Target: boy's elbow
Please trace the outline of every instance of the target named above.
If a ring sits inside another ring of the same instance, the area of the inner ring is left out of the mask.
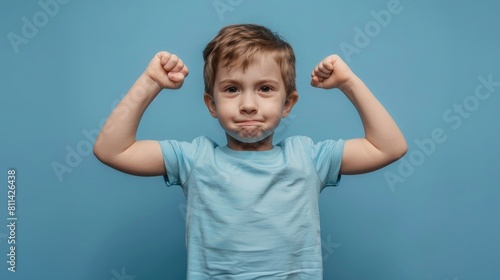
[[[95,147],[93,152],[95,157],[102,163],[110,167],[115,168],[116,164],[115,159],[112,155],[100,149],[95,149]]]
[[[102,153],[100,148],[96,145],[94,145],[93,152],[94,156],[100,161],[104,163],[105,163],[105,161],[103,153]]]
[[[407,152],[408,151],[408,147],[405,141],[405,144],[400,148],[398,157],[396,158],[398,159],[402,158]]]
[[[104,149],[101,145],[100,146],[96,140],[96,143],[93,148],[93,153],[96,158],[103,163],[107,165],[109,165],[110,160],[108,159],[110,158],[109,153],[106,153],[106,149]]]
[[[386,150],[382,152],[383,154],[383,159],[382,161],[386,163],[383,165],[387,165],[392,163],[398,160],[404,156],[407,152],[408,150],[408,146],[404,138],[401,140],[392,142],[388,147],[387,145]]]
[[[393,148],[393,152],[391,153],[392,161],[396,161],[403,157],[407,152],[408,151],[408,147],[407,142],[403,139],[400,143]]]
[[[111,156],[112,156],[110,152],[111,152],[110,145],[104,141],[104,139],[101,134],[97,137],[97,138],[94,144],[93,149],[93,153],[96,158],[103,163],[108,165]]]

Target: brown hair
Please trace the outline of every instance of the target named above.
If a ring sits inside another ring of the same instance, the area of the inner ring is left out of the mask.
[[[292,47],[276,33],[263,26],[252,24],[240,24],[227,26],[221,29],[215,38],[209,42],[203,52],[204,63],[204,78],[205,92],[210,95],[213,95],[215,79],[218,67],[225,67],[232,68],[237,65],[245,71],[255,54],[264,52],[272,54],[281,71],[281,75],[284,82],[287,96],[296,90],[295,80],[296,76],[295,63],[295,56]]]

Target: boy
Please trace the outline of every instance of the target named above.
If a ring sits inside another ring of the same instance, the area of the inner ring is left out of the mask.
[[[177,89],[181,87],[189,70],[177,56],[164,52],[158,53],[110,116],[95,143],[94,154],[104,163],[120,171],[142,176],[163,175],[167,185],[181,185],[187,200],[186,227],[186,239],[188,255],[187,279],[322,279],[322,264],[318,201],[319,194],[324,187],[338,185],[341,174],[358,174],[378,169],[402,157],[407,151],[406,141],[394,121],[366,86],[337,55],[328,56],[315,67],[311,75],[311,86],[327,89],[338,88],[349,98],[359,113],[365,130],[364,138],[313,143],[311,139],[301,136],[290,137],[273,146],[273,134],[281,119],[288,115],[299,98],[295,84],[295,57],[291,46],[267,28],[258,25],[244,24],[224,27],[203,51],[204,61],[205,103],[211,116],[217,119],[226,133],[227,145],[222,147],[205,137],[198,137],[190,143],[171,140],[159,141],[136,141],[135,137],[141,116],[150,103],[162,89]]]

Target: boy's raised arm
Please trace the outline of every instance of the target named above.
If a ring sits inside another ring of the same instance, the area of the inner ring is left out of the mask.
[[[403,156],[407,150],[407,145],[403,135],[390,115],[362,81],[350,69],[337,55],[331,55],[320,62],[312,72],[311,86],[328,89],[335,88],[339,88],[348,98],[353,103],[359,114],[364,128],[365,134],[365,138],[351,139],[346,141],[344,148],[340,174],[356,174],[368,172],[381,168],[395,161]]]
[[[147,140],[136,141],[136,134],[140,120],[145,110],[163,88],[176,89],[181,87],[184,80],[188,73],[188,69],[178,57],[167,52],[159,52],[153,58],[145,71],[138,79],[110,115],[97,138],[94,147],[94,154],[102,162],[120,171],[135,175],[147,176],[162,175],[166,174],[161,148],[157,141]]]

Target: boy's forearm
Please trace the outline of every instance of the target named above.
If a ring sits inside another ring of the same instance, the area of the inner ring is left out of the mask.
[[[94,153],[100,160],[115,156],[123,152],[135,142],[138,126],[141,118],[145,110],[160,91],[159,85],[145,75],[143,73],[136,81],[124,97],[112,112],[108,118],[96,140],[94,148]]]
[[[365,132],[365,138],[376,148],[381,152],[392,157],[398,158],[405,153],[407,148],[405,139],[397,125],[390,115],[383,106],[376,98],[360,78],[354,75],[354,77],[338,87],[348,98],[356,108],[360,116]]]

